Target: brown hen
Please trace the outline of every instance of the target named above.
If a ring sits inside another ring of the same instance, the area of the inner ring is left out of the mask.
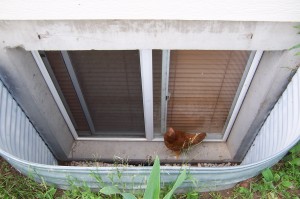
[[[175,152],[176,156],[177,159],[181,152],[181,151],[199,143],[204,140],[205,136],[206,138],[206,133],[200,133],[194,134],[188,133],[181,131],[175,131],[172,127],[168,129],[168,130],[164,135],[164,142],[167,148],[168,148],[174,152]]]

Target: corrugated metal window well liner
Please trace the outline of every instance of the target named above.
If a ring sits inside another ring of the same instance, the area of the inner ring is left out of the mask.
[[[96,179],[91,176],[91,173],[101,176],[104,182],[110,184],[108,176],[117,175],[117,170],[122,173],[122,178],[116,181],[119,185],[123,184],[128,185],[127,189],[140,189],[145,188],[145,181],[150,173],[151,167],[84,167],[58,166],[57,162],[24,113],[9,93],[7,89],[0,82],[0,153],[11,165],[24,174],[33,176],[38,181],[43,180],[48,183],[53,184],[60,188],[67,189],[69,185],[68,179],[77,179],[78,184],[84,181],[89,187],[97,189],[99,184]],[[241,165],[238,166],[217,168],[198,168],[191,167],[187,168],[192,176],[196,179],[196,190],[201,191],[226,189],[231,187],[241,181],[257,175],[264,169],[277,163],[300,138],[300,71],[298,70],[266,120]],[[173,167],[163,166],[161,169],[161,179],[162,183],[169,183],[174,182],[182,167]],[[181,188],[191,187],[195,186],[192,181],[186,181]]]

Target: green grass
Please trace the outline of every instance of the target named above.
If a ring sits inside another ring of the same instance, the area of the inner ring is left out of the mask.
[[[300,143],[291,149],[289,154],[281,161],[272,168],[264,170],[261,175],[254,179],[254,181],[250,183],[248,187],[237,186],[234,191],[235,195],[239,198],[252,198],[256,197],[269,199],[270,198],[299,198],[300,194]]]
[[[48,186],[44,183],[39,184],[27,177],[22,176],[18,172],[11,168],[11,166],[6,162],[1,159],[0,160],[0,198],[54,198],[55,194],[58,191],[53,187]]]
[[[191,191],[184,194],[179,194],[171,196],[174,190],[186,179],[185,172],[181,174],[173,185],[163,187],[159,187],[155,180],[159,174],[159,164],[157,163],[153,169],[157,173],[151,173],[152,177],[150,177],[148,185],[148,190],[143,193],[127,193],[115,186],[105,186],[100,178],[99,181],[99,186],[103,188],[96,192],[92,192],[89,187],[86,186],[78,187],[70,180],[71,189],[66,191],[59,190],[52,186],[48,186],[44,183],[36,183],[31,179],[21,175],[16,171],[6,162],[0,158],[0,198],[69,198],[98,198],[119,199],[124,198],[128,199],[137,198],[147,198],[147,195],[154,194],[156,198],[158,195],[162,198],[190,199],[207,198],[219,199],[222,198],[251,198],[264,198],[268,199],[285,198],[292,198],[297,199],[300,195],[300,142],[281,161],[272,168],[264,170],[261,175],[239,184],[231,190],[226,190],[221,192],[199,193]],[[122,174],[117,174],[119,178],[122,178]]]

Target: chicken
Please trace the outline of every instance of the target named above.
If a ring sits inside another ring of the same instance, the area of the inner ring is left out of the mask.
[[[175,131],[172,127],[168,129],[168,130],[164,135],[164,142],[167,148],[168,148],[174,152],[175,152],[176,156],[176,158],[178,158],[182,150],[187,149],[192,146],[197,144],[203,141],[206,136],[206,133],[200,133],[194,134],[188,133],[181,131]]]

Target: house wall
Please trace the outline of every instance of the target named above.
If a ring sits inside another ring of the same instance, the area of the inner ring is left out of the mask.
[[[119,1],[103,0],[92,0],[88,1],[80,0],[75,1],[71,0],[55,1],[48,0],[42,1],[29,0],[25,1],[18,0],[2,1],[1,6],[0,18],[11,20],[57,20],[61,19],[72,20],[84,20],[123,19],[121,20],[131,19],[144,20],[142,19],[157,20],[215,20],[238,21],[273,21],[284,22],[299,21],[300,15],[300,2],[297,0],[278,0],[274,1],[246,0],[242,1],[238,0],[229,0],[225,1],[211,0],[189,0],[184,3],[180,0],[151,0],[131,0]]]

